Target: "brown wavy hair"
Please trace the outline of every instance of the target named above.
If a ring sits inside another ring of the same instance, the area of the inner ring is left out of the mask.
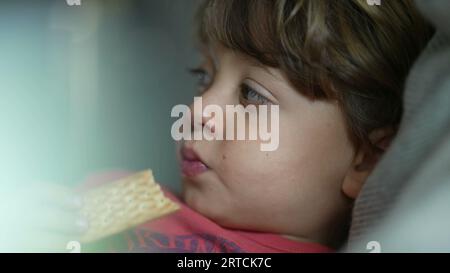
[[[254,58],[264,65],[281,69],[292,85],[301,93],[311,99],[337,100],[346,118],[351,138],[356,144],[369,143],[368,136],[375,129],[387,127],[397,128],[402,115],[402,95],[405,79],[413,63],[432,35],[432,29],[416,10],[412,0],[400,0],[382,1],[381,6],[369,6],[366,0],[207,0],[202,3],[198,13],[198,36],[202,45],[219,44],[229,49],[238,51]]]

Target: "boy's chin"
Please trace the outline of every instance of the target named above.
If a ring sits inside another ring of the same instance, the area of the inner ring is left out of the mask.
[[[217,202],[213,202],[213,198],[209,196],[205,196],[205,194],[199,189],[192,186],[188,184],[189,185],[184,185],[181,194],[182,199],[187,206],[192,209],[206,217],[215,220],[219,220],[219,216],[223,213],[216,207]]]
[[[183,177],[182,182],[182,184],[181,197],[184,203],[191,208],[197,210],[196,208],[200,206],[203,198],[199,192],[199,188],[198,190],[192,183],[191,178]]]

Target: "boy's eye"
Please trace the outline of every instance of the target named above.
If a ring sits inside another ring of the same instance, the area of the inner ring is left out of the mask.
[[[251,104],[258,105],[271,104],[272,102],[264,96],[262,95],[257,91],[250,87],[250,86],[246,84],[242,84],[241,88],[240,93],[241,100],[243,100],[243,104]]]
[[[189,70],[192,75],[197,78],[197,84],[200,90],[203,91],[207,89],[210,85],[212,81],[212,77],[205,69],[201,68],[195,68]]]

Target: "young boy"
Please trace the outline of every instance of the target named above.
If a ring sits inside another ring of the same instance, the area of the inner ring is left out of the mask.
[[[364,0],[207,0],[199,11],[199,37],[203,59],[201,65],[191,71],[197,76],[203,106],[214,105],[224,110],[229,105],[279,106],[279,146],[273,151],[260,150],[262,140],[186,140],[180,143],[180,159],[183,176],[182,202],[169,193],[170,197],[180,203],[181,210],[167,217],[141,225],[125,234],[128,248],[115,250],[162,252],[325,252],[340,247],[346,240],[353,202],[368,176],[394,136],[402,114],[401,99],[404,79],[416,57],[429,39],[430,31],[409,0],[385,1],[379,6],[371,6]],[[66,214],[50,212],[39,223],[46,224],[46,229],[73,232],[74,226]],[[201,121],[193,128],[215,127],[210,118],[200,114],[194,121]],[[58,237],[53,240],[56,247],[68,242]],[[85,230],[88,223],[79,220],[79,227]],[[18,226],[29,229],[35,221]],[[252,131],[256,127],[248,126],[247,130]],[[40,240],[37,249],[43,248]]]
[[[197,77],[203,105],[217,105],[224,109],[226,105],[279,105],[279,148],[272,152],[260,151],[260,141],[226,141],[188,140],[181,143],[180,153],[183,176],[182,209],[176,214],[141,226],[128,234],[130,251],[183,252],[322,252],[337,248],[345,242],[353,201],[394,135],[402,113],[401,99],[404,80],[410,67],[430,36],[429,28],[416,11],[411,1],[383,1],[381,6],[372,6],[362,0],[329,1],[325,0],[294,1],[236,0],[208,0],[201,6],[199,14],[199,34],[203,61],[199,67],[191,70]],[[209,118],[200,117],[202,127],[208,124]]]

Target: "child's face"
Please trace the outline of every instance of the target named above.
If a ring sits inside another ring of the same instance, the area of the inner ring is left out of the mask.
[[[183,146],[187,157],[193,157],[188,153],[193,151],[208,168],[197,172],[185,171],[183,177],[183,197],[189,206],[223,226],[239,229],[278,233],[314,240],[322,241],[330,237],[329,232],[335,232],[335,225],[342,224],[349,210],[349,200],[342,192],[342,184],[353,164],[355,151],[348,135],[344,119],[338,105],[334,102],[314,101],[308,99],[292,88],[279,70],[262,66],[241,54],[219,48],[204,62],[200,85],[205,87],[202,94],[203,107],[210,104],[220,105],[225,110],[225,105],[250,104],[279,104],[279,148],[271,152],[261,152],[260,141],[229,140],[225,141],[185,141]],[[250,86],[256,93],[245,88],[241,88],[242,84]]]

